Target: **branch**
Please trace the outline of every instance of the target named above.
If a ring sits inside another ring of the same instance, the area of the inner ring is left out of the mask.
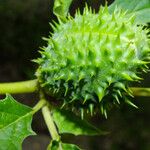
[[[51,112],[49,107],[49,103],[47,101],[44,96],[44,94],[41,90],[40,92],[40,101],[44,101],[47,102],[47,106],[46,104],[43,108],[42,106],[42,113],[46,124],[50,134],[53,140],[59,141],[60,139],[60,137],[58,133],[52,117]]]
[[[150,97],[150,88],[145,88],[135,87],[131,87],[130,89],[132,92],[134,96],[139,96]]]
[[[58,141],[59,141],[60,138],[55,125],[52,117],[51,114],[49,107],[47,105],[42,108],[42,113],[46,124],[50,134],[51,134],[52,139]]]
[[[5,93],[16,94],[27,93],[31,93],[35,92],[38,88],[37,83],[38,85],[38,83],[37,79],[33,80],[25,81],[18,82],[4,83],[0,83],[0,94],[7,94]],[[131,91],[132,91],[134,96],[142,96],[149,97],[150,95],[150,88],[146,88],[142,87],[144,88],[138,87],[130,87]]]
[[[16,82],[4,83],[0,83],[0,94],[4,94],[8,93],[13,94],[28,93],[32,93],[36,91],[37,89],[37,79],[33,80],[25,81]]]

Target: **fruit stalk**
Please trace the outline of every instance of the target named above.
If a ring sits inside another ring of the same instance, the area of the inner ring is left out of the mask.
[[[42,113],[46,124],[50,134],[53,140],[58,141],[60,140],[60,137],[58,133],[55,125],[51,114],[50,105],[47,100],[46,100],[43,92],[41,90],[40,93],[40,101],[44,101],[48,104],[43,107],[42,108]]]
[[[59,141],[60,138],[58,132],[57,134],[57,130],[53,121],[53,118],[52,118],[50,110],[48,106],[46,104],[42,109],[42,113],[46,124],[50,134],[53,140]]]

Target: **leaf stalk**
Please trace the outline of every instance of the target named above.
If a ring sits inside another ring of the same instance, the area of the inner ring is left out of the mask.
[[[38,111],[47,104],[46,100],[45,99],[41,99],[33,108],[32,114],[33,112],[33,114],[37,112]]]

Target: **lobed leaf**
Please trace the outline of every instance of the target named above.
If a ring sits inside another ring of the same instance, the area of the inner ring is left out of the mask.
[[[126,11],[127,9],[128,11],[128,12],[131,16],[134,12],[135,13],[136,19],[136,23],[141,24],[150,22],[150,16],[149,18],[150,10],[150,0],[131,0],[133,1],[129,0],[115,0],[115,2],[111,5],[109,7],[110,12],[113,12],[116,6],[121,8],[122,9]]]
[[[81,150],[79,147],[73,144],[64,143],[55,141],[52,141],[47,150]]]
[[[64,133],[68,133],[76,135],[103,135],[107,133],[105,132],[100,130],[95,127],[86,121],[85,120],[81,120],[81,118],[80,118],[70,111],[61,109],[55,109],[57,110],[53,111],[53,118],[58,128],[59,132],[59,133],[63,134]]]
[[[55,0],[53,10],[54,14],[60,17],[66,17],[69,10],[70,5],[73,0]]]
[[[29,107],[19,103],[13,99],[14,98],[7,94],[5,99],[1,100],[0,101],[0,149],[3,150],[21,150],[21,145],[23,141],[27,136],[36,134],[32,131],[31,127],[32,115],[32,109]]]

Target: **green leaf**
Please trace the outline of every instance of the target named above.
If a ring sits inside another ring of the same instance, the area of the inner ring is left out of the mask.
[[[53,11],[55,15],[56,15],[60,17],[66,17],[69,10],[70,5],[73,0],[55,0],[54,5]]]
[[[32,109],[29,107],[19,103],[13,99],[14,98],[7,94],[5,99],[1,100],[0,101],[0,149],[3,150],[21,150],[21,146],[22,142],[27,136],[36,134],[32,131],[31,127],[32,115]]]
[[[76,135],[102,135],[107,134],[106,132],[102,131],[91,125],[91,124],[84,120],[81,120],[81,118],[77,116],[73,113],[69,111],[61,109],[60,111],[60,109],[56,109],[53,113],[53,118],[58,128],[59,132],[59,133],[63,134],[64,133],[68,133]]]
[[[150,22],[150,15],[149,17],[150,11],[150,0],[131,0],[133,1],[129,0],[115,0],[115,2],[111,5],[109,7],[110,12],[113,12],[116,6],[119,7],[120,7],[124,10],[128,10],[128,12],[131,16],[134,12],[135,13],[136,19],[136,23],[141,24]]]
[[[46,149],[49,150],[81,150],[79,147],[73,144],[69,144],[56,141],[52,141],[48,148]]]

